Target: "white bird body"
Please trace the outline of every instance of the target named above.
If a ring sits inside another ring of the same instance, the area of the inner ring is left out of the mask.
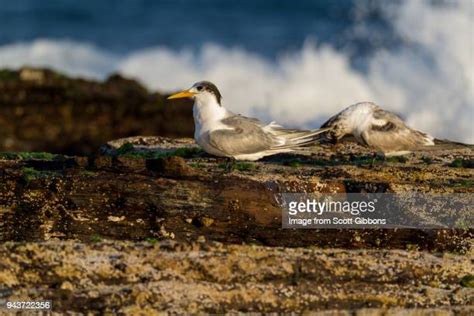
[[[231,114],[225,108],[213,103],[217,103],[216,98],[207,98],[207,100],[196,100],[193,106],[193,116],[195,124],[194,140],[207,152],[219,156],[223,156],[221,152],[208,144],[205,140],[207,134],[219,130],[230,130],[233,129],[220,122]]]
[[[432,136],[409,127],[396,115],[388,111],[384,110],[375,104],[370,102],[362,102],[350,106],[328,120],[322,127],[331,129],[327,134],[332,141],[337,141],[348,136],[352,136],[362,145],[375,149],[387,156],[400,155],[406,154],[426,146],[431,146],[435,145],[435,140]]]
[[[238,115],[228,110],[221,105],[221,94],[215,85],[206,81],[202,81],[195,84],[189,89],[168,97],[171,99],[175,98],[190,97],[194,98],[193,112],[195,127],[194,139],[207,152],[213,155],[233,158],[239,160],[257,160],[263,157],[280,153],[301,152],[311,145],[317,145],[326,140],[336,142],[349,136],[354,138],[359,144],[369,147],[386,156],[402,155],[441,143],[445,145],[467,146],[464,144],[435,140],[432,136],[409,127],[394,113],[384,110],[372,102],[363,102],[352,105],[332,117],[317,130],[307,130],[287,129],[273,122],[266,124],[257,119]]]
[[[228,110],[221,105],[221,95],[217,88],[212,83],[204,81],[195,84],[189,90],[178,93],[168,98],[194,97],[193,113],[195,128],[194,139],[207,152],[213,155],[232,158],[239,160],[257,160],[265,156],[303,150],[305,146],[318,143],[319,139],[318,135],[326,130],[306,130],[286,129],[274,123],[266,124],[256,119],[238,115]]]

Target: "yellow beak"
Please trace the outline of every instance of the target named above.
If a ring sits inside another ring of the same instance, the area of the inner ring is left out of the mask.
[[[192,97],[196,94],[187,90],[184,91],[180,92],[172,95],[167,98],[168,99],[172,99],[183,98]]]

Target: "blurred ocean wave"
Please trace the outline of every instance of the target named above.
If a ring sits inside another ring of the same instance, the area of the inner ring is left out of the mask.
[[[224,47],[237,47],[257,53],[271,59],[282,52],[299,49],[306,38],[311,37],[340,49],[346,49],[355,55],[360,56],[371,51],[371,46],[388,46],[396,43],[396,33],[391,32],[391,24],[387,22],[387,12],[384,8],[396,2],[369,0],[300,0],[296,1],[276,0],[112,0],[95,1],[46,0],[24,0],[20,1],[1,1],[0,10],[0,45],[20,41],[27,42],[40,38],[71,39],[80,42],[93,43],[99,47],[122,54],[154,46],[165,46],[173,50],[186,49],[199,49],[203,43],[217,43]]]
[[[337,1],[342,7],[334,6],[331,1],[316,2],[304,1],[299,9],[277,1],[281,7],[272,15],[265,15],[269,8],[258,2],[253,6],[212,7],[217,2],[209,1],[177,2],[192,8],[182,14],[190,27],[180,25],[182,21],[171,2],[163,1],[161,16],[174,11],[175,21],[167,21],[177,30],[167,31],[170,27],[146,29],[134,22],[127,29],[129,33],[122,33],[119,26],[113,34],[101,34],[100,28],[95,35],[83,36],[81,32],[69,34],[68,38],[46,32],[50,36],[25,38],[17,34],[14,42],[2,33],[0,40],[0,67],[16,68],[26,65],[51,67],[71,75],[102,79],[114,71],[138,79],[150,88],[168,91],[185,88],[199,80],[206,79],[215,82],[223,92],[225,105],[234,111],[277,121],[290,126],[316,127],[329,116],[355,102],[370,100],[405,117],[409,124],[439,137],[474,143],[474,93],[474,3],[470,0],[455,2],[404,1],[390,2],[364,2]],[[317,9],[331,17],[318,24],[306,16]],[[242,23],[237,27],[226,29],[212,18],[222,13],[229,23]],[[248,10],[247,19],[255,21],[255,25],[242,20],[236,10]],[[73,19],[84,19],[90,10],[82,8]],[[194,9],[207,15],[208,19],[198,18],[193,25]],[[123,18],[124,24],[140,10],[140,6]],[[158,41],[149,41],[148,31],[157,34]],[[10,13],[23,10],[10,3]],[[183,43],[168,39],[182,36]],[[92,14],[91,26],[99,18]],[[111,43],[110,37],[122,44]]]

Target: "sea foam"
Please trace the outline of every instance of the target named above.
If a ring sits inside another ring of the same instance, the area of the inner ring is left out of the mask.
[[[308,39],[299,51],[283,54],[275,60],[270,60],[239,48],[227,48],[211,43],[205,44],[198,50],[173,51],[165,47],[153,47],[133,52],[124,56],[105,51],[89,44],[72,41],[39,39],[26,43],[16,43],[0,46],[0,67],[16,68],[25,65],[51,67],[74,76],[102,79],[114,71],[136,78],[150,88],[169,92],[189,87],[198,80],[209,80],[217,84],[224,97],[224,105],[235,112],[257,116],[268,121],[274,120],[288,126],[306,128],[318,127],[324,120],[351,104],[362,101],[372,101],[403,116],[411,126],[430,133],[436,137],[474,143],[474,38],[472,30],[474,22],[473,4],[468,0],[453,4],[432,6],[426,1],[404,1],[398,6],[391,6],[392,25],[403,41],[402,45],[393,50],[379,49],[367,60],[366,70],[360,71],[352,68],[348,54],[326,45],[317,45],[316,40]]]

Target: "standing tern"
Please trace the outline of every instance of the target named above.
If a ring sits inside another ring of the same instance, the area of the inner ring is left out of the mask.
[[[407,126],[400,117],[393,113],[385,110],[373,103],[369,102],[362,102],[350,106],[345,109],[331,118],[321,126],[321,128],[330,130],[323,136],[333,142],[336,142],[344,138],[353,136],[359,144],[372,148],[387,156],[391,156],[404,155],[417,150],[425,150],[434,145],[453,145],[457,147],[461,146],[465,147],[469,145],[443,140],[439,140],[426,133],[413,129]]]
[[[223,107],[221,103],[222,97],[218,89],[212,82],[202,81],[194,84],[190,89],[171,95],[167,99],[186,98],[194,98],[193,113],[195,125],[194,139],[207,152],[213,155],[232,158],[239,160],[248,160],[253,161],[269,155],[299,151],[310,145],[318,143],[319,135],[328,129],[308,130],[287,129],[273,122],[266,124],[256,119],[243,116],[232,112]]]

